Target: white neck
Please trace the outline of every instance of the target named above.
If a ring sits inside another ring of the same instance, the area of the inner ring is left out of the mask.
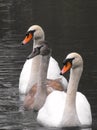
[[[27,87],[27,93],[36,82],[37,84],[37,79],[39,70],[40,60],[40,55],[37,56],[32,59],[31,71],[29,81],[29,83]],[[38,42],[45,39],[42,38],[37,40],[34,39],[33,43],[34,41],[33,46],[33,50],[36,46],[37,48],[37,45],[40,43]]]
[[[76,94],[79,82],[82,72],[82,68],[77,68],[75,69],[71,69],[70,73],[70,77],[67,91],[66,104],[69,105],[75,106],[76,96]]]
[[[68,86],[66,99],[65,108],[63,116],[63,123],[68,126],[68,124],[69,126],[71,122],[71,125],[77,126],[75,125],[80,125],[80,123],[77,115],[76,108],[76,94],[79,82],[82,72],[83,68],[81,67],[77,67],[79,68],[71,69],[70,73],[70,77]]]

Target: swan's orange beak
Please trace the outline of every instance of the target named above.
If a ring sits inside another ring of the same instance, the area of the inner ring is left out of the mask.
[[[33,38],[32,33],[28,33],[30,34],[26,36],[22,42],[23,45],[27,44],[32,38]]]
[[[63,67],[60,74],[62,74],[62,75],[67,72],[67,71],[71,69],[72,65],[70,62],[67,62]]]

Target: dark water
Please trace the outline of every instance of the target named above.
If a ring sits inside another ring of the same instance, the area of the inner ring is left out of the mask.
[[[68,53],[72,51],[76,51],[80,53],[83,57],[84,61],[84,70],[79,87],[79,91],[80,91],[86,95],[91,105],[93,118],[93,125],[92,130],[95,130],[97,126],[97,0],[79,0],[75,1],[71,0],[60,0],[62,1],[50,0],[47,1],[43,0],[4,0],[0,0],[0,129],[9,130],[47,130],[49,129],[38,126],[36,119],[36,114],[30,111],[20,112],[19,109],[19,103],[18,82],[20,73],[24,62],[26,58],[31,51],[32,45],[31,43],[25,46],[19,46],[25,35],[26,31],[30,25],[37,24],[43,27],[46,35],[46,39],[49,43],[53,50],[53,55],[60,65],[61,66],[64,58]],[[75,130],[75,128],[72,129]]]

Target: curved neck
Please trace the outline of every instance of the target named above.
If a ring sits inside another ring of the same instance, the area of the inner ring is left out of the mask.
[[[39,68],[40,62],[40,55],[38,55],[32,59],[31,67],[31,71],[28,85],[27,86],[27,93],[36,82],[37,84],[37,78],[38,80],[37,76],[38,77]],[[34,38],[33,45],[33,51],[34,49],[34,48],[38,46],[39,42],[42,40],[44,40],[44,36],[43,38],[35,40]]]
[[[79,122],[78,116],[76,110],[76,94],[79,82],[82,72],[83,68],[82,67],[78,67],[80,68],[71,69],[70,73],[70,77],[68,86],[66,99],[65,106],[63,121],[67,126],[70,125],[70,122],[71,122],[71,125],[75,126],[78,125],[79,127],[80,123],[80,120]]]
[[[78,87],[79,82],[82,72],[82,68],[81,67],[79,68],[71,69],[70,73],[70,77],[67,91],[66,104],[67,107],[68,105],[72,107],[75,107],[76,98],[76,94]]]

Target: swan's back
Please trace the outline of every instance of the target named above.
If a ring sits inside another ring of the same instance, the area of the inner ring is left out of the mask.
[[[38,122],[44,126],[53,127],[65,127],[65,123],[64,125],[63,122],[62,117],[66,115],[63,115],[65,107],[66,98],[66,94],[65,92],[55,91],[53,92],[48,96],[44,105],[39,111],[37,118]],[[78,92],[77,91],[76,102],[76,107],[78,116],[80,123],[84,126],[86,123],[86,126],[90,126],[92,123],[91,110],[90,105],[86,98],[82,93]]]

